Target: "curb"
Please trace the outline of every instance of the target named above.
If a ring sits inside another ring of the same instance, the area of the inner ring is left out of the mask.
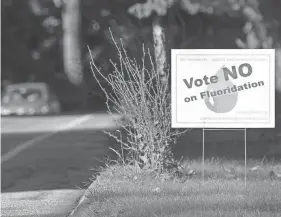
[[[95,180],[88,186],[87,190],[86,188],[83,194],[79,200],[77,205],[72,209],[66,217],[74,217],[74,215],[78,209],[78,207],[79,209],[81,205],[84,204],[84,203],[88,197],[88,195],[90,192],[90,190],[89,190],[93,185],[95,181]]]
[[[89,189],[86,189],[84,193],[80,199],[79,200],[78,205],[77,203],[76,207],[74,207],[66,217],[70,217],[74,216],[74,214],[79,207],[86,199],[86,191]]]

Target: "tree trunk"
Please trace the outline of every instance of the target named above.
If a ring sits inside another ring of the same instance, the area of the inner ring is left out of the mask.
[[[155,59],[156,63],[156,70],[157,72],[160,76],[162,84],[165,85],[167,84],[168,80],[165,70],[167,65],[166,55],[165,46],[165,35],[160,23],[160,17],[158,16],[156,16],[153,20],[152,26],[153,30],[154,50]]]
[[[77,103],[79,103],[79,107],[85,108],[87,103],[87,90],[86,86],[84,82],[83,69],[82,57],[81,48],[81,9],[80,0],[63,0],[62,20],[63,34],[62,47],[63,45],[63,58],[64,70],[70,83],[74,86],[72,91],[75,91],[77,98]]]
[[[64,68],[68,78],[71,83],[75,85],[80,85],[83,80],[83,70],[81,58],[80,29],[81,25],[80,4],[80,0],[64,0],[64,6],[62,15],[63,33],[63,52]]]

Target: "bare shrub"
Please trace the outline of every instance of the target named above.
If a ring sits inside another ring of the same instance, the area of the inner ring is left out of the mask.
[[[142,49],[143,53],[141,64],[138,64],[137,59],[129,57],[123,45],[121,39],[119,45],[112,36],[112,39],[116,47],[119,60],[118,65],[110,60],[114,68],[113,72],[104,75],[96,65],[92,59],[91,64],[91,68],[94,76],[99,85],[106,96],[107,102],[108,113],[113,116],[113,113],[118,113],[125,118],[121,121],[116,119],[117,124],[122,128],[120,135],[108,134],[116,139],[120,143],[122,148],[121,153],[114,150],[117,153],[124,163],[132,163],[146,169],[151,169],[159,171],[163,171],[167,162],[173,162],[173,158],[171,150],[171,145],[183,131],[179,129],[171,129],[171,97],[168,85],[161,85],[161,76],[156,72],[153,60],[148,49],[146,53],[144,45]],[[111,90],[106,89],[104,83],[110,86]],[[145,64],[148,59],[150,70]],[[123,151],[127,152],[126,158]],[[111,103],[115,107],[110,107]],[[102,78],[106,82],[101,81]]]

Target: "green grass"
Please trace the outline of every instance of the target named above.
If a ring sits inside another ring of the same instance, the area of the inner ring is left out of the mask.
[[[132,167],[119,165],[108,167],[97,179],[92,186],[87,202],[78,210],[75,216],[96,216],[155,217],[195,217],[199,216],[206,217],[274,217],[281,216],[281,180],[270,180],[268,176],[268,172],[273,169],[277,172],[281,170],[281,165],[259,164],[261,168],[257,171],[252,171],[248,167],[248,172],[249,180],[245,189],[243,177],[243,162],[222,162],[221,161],[206,161],[206,179],[203,183],[200,172],[197,176],[184,181],[179,179],[168,179],[168,176],[164,177],[158,177],[147,171],[138,170]],[[235,168],[234,171],[238,175],[234,178],[224,177],[225,170],[231,167]],[[199,170],[201,167],[201,163],[194,161],[187,164],[193,169]],[[257,162],[249,162],[249,164],[253,163],[256,167]],[[221,164],[225,165],[223,170]],[[212,177],[207,175],[212,173]]]

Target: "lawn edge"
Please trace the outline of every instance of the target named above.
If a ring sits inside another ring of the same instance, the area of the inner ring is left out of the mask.
[[[90,190],[93,186],[95,181],[93,181],[84,192],[80,198],[77,204],[69,213],[66,217],[74,217],[74,215],[79,208],[80,208],[82,204],[84,204],[87,199],[89,198],[88,195],[90,192]]]

